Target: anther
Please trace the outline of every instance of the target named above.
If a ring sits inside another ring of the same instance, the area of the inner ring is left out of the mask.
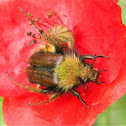
[[[43,33],[43,30],[39,30],[40,33]]]

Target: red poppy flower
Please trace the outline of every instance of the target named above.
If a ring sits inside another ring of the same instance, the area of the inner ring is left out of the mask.
[[[63,1],[57,0],[38,0],[25,0],[27,1],[19,0],[10,0],[6,1],[0,2],[0,33],[1,37],[0,48],[0,95],[4,97],[3,111],[5,122],[8,126],[16,125],[21,126],[28,125],[33,126],[38,125],[48,126],[73,125],[79,126],[86,125],[92,125],[95,121],[98,114],[104,111],[110,105],[121,97],[125,93],[126,89],[126,81],[125,77],[126,73],[126,66],[125,59],[126,55],[125,34],[125,28],[121,20],[121,11],[115,0],[61,0]],[[37,32],[37,29],[32,26],[28,25],[28,22],[21,12],[18,10],[20,6],[25,12],[29,12],[37,17],[45,17],[48,10],[55,10],[61,18],[65,25],[72,30],[76,25],[75,35],[74,33],[75,41],[75,47],[81,55],[87,54],[98,55],[102,55],[109,56],[109,59],[101,58],[97,58],[95,62],[94,66],[99,69],[106,69],[107,71],[100,74],[100,79],[106,82],[103,84],[97,84],[89,82],[87,86],[88,86],[88,90],[85,90],[83,86],[78,87],[77,90],[80,94],[84,100],[90,107],[90,109],[83,105],[77,98],[73,96],[69,93],[59,96],[56,100],[50,103],[41,105],[32,106],[28,106],[28,103],[36,103],[42,101],[46,101],[48,98],[48,96],[44,94],[33,93],[29,92],[24,89],[13,84],[10,80],[5,73],[8,72],[13,79],[18,82],[24,85],[29,84],[24,72],[24,69],[27,65],[26,60],[32,55],[39,45],[35,44],[31,46],[26,45],[32,40],[25,33],[29,31]]]

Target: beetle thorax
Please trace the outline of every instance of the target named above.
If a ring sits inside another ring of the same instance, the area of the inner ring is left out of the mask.
[[[59,82],[59,87],[64,89],[66,91],[70,89],[74,86],[79,84],[80,80],[79,82],[79,78],[80,70],[84,67],[83,65],[79,59],[80,58],[76,57],[73,53],[73,55],[67,55],[64,57],[64,61],[61,63],[59,67],[55,68],[55,72],[58,74]]]

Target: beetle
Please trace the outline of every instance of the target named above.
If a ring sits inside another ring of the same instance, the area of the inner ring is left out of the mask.
[[[29,105],[35,105],[44,104],[50,102],[54,100],[60,95],[67,92],[70,92],[80,100],[86,107],[90,108],[82,98],[79,93],[75,90],[77,86],[87,83],[90,81],[97,83],[98,84],[103,83],[105,82],[100,82],[97,80],[100,72],[105,71],[104,69],[98,70],[97,69],[93,67],[93,64],[89,64],[85,62],[85,59],[90,59],[94,60],[99,57],[104,57],[109,58],[109,57],[102,55],[83,55],[83,56],[78,54],[73,47],[73,45],[74,37],[72,33],[66,26],[62,25],[57,25],[51,29],[49,31],[49,35],[48,35],[42,30],[24,13],[22,9],[20,9],[21,11],[25,16],[39,31],[41,35],[49,41],[51,45],[55,47],[55,52],[51,52],[47,50],[43,50],[46,48],[41,49],[33,54],[28,60],[27,63],[30,65],[24,69],[29,82],[33,84],[38,84],[41,86],[46,86],[46,88],[42,89],[30,87],[31,86],[26,86],[26,87],[18,83],[11,78],[7,72],[7,75],[11,80],[14,83],[28,90],[41,93],[51,93],[55,95],[49,100],[41,103],[29,103]]]

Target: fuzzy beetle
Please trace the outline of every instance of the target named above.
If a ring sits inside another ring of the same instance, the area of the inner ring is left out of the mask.
[[[51,29],[49,31],[49,35],[48,35],[44,32],[25,14],[22,9],[20,9],[21,11],[25,16],[39,31],[42,36],[49,41],[51,45],[55,47],[55,52],[51,52],[47,50],[41,49],[33,54],[28,60],[27,62],[29,66],[25,68],[25,72],[28,79],[30,83],[37,84],[41,86],[46,86],[46,88],[42,90],[42,89],[30,87],[31,86],[26,86],[26,87],[16,82],[7,74],[7,75],[11,80],[14,83],[28,90],[41,93],[52,93],[55,95],[48,101],[47,101],[40,103],[34,103],[36,104],[29,103],[29,105],[37,105],[46,103],[51,102],[55,99],[61,94],[69,91],[70,92],[79,99],[80,99],[83,104],[89,108],[90,107],[86,104],[77,91],[75,91],[76,86],[81,85],[90,81],[100,84],[105,82],[98,82],[98,76],[100,71],[105,71],[104,69],[100,70],[97,70],[97,69],[93,67],[93,64],[89,64],[84,61],[86,59],[90,59],[95,60],[95,58],[100,57],[104,57],[108,58],[107,56],[101,55],[93,55],[95,56],[90,55],[86,55],[82,56],[77,54],[73,47],[73,43],[74,39],[73,35],[71,36],[69,35],[73,33],[65,26],[63,25],[57,25]]]

